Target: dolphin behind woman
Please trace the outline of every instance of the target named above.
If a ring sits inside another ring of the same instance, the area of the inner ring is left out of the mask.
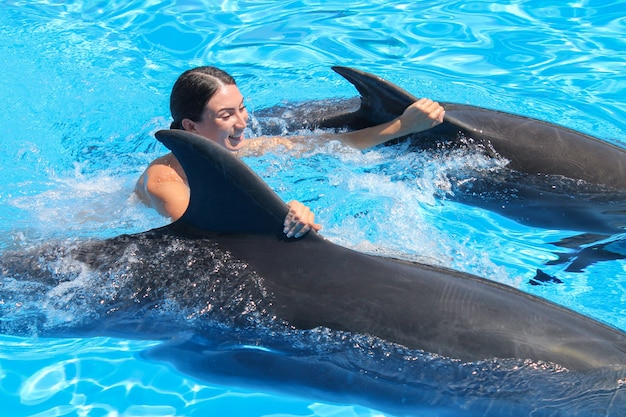
[[[462,104],[442,102],[445,112],[443,123],[428,130],[410,135],[411,146],[415,149],[432,148],[444,143],[453,145],[466,146],[468,140],[476,144],[491,156],[506,159],[506,168],[500,175],[480,176],[456,186],[448,197],[460,202],[485,208],[527,225],[610,235],[623,232],[626,225],[626,149],[583,133],[547,122],[503,112]],[[360,99],[352,102],[341,115],[328,118],[320,117],[318,124],[356,128],[390,119],[416,98],[412,94],[377,76],[349,67],[332,67],[335,71],[352,83],[360,93]]]

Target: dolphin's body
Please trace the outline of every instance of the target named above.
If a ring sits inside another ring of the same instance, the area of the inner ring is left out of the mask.
[[[473,106],[451,103],[442,103],[446,112],[443,124],[414,137],[414,142],[418,142],[421,137],[434,138],[437,142],[458,140],[459,132],[465,137],[481,142],[496,154],[508,160],[510,169],[533,175],[556,175],[585,181],[590,184],[599,185],[619,191],[626,191],[626,149],[617,146],[585,134],[553,124],[534,119]],[[355,69],[343,67],[332,68],[356,86],[361,95],[359,110],[350,115],[342,115],[320,120],[320,125],[345,125],[358,128],[384,122],[401,115],[406,107],[416,101],[416,97],[379,77]]]
[[[533,175],[556,175],[583,180],[591,184],[603,185],[617,190],[626,191],[626,150],[585,134],[538,120],[478,107],[451,103],[442,103],[446,111],[443,124],[418,136],[435,137],[437,141],[447,140],[454,141],[462,133],[468,138],[482,142],[500,156],[509,160],[508,168]],[[329,120],[327,124],[335,124],[341,120],[359,120],[361,125],[384,122],[400,115],[408,105],[417,100],[415,96],[380,78],[365,72],[345,67],[334,67],[333,69],[354,84],[361,95],[361,106],[353,116],[340,119]],[[368,117],[372,113],[379,114],[378,118]]]
[[[412,149],[425,149],[436,148],[442,144],[466,146],[468,139],[490,155],[505,158],[509,162],[500,174],[479,175],[457,185],[450,196],[454,200],[488,209],[527,225],[608,235],[622,232],[626,224],[626,150],[602,140],[564,127],[534,119],[468,105],[441,102],[446,111],[444,122],[438,127],[410,136]],[[388,121],[398,116],[418,98],[399,87],[377,76],[347,67],[332,68],[353,84],[360,93],[360,98],[318,103],[317,107],[311,103],[295,108],[285,108],[290,116],[282,118],[290,131],[302,128],[324,127],[358,129]],[[281,117],[282,107],[274,107],[258,112],[259,117]],[[279,133],[270,128],[266,133]]]
[[[232,261],[243,265],[262,279],[264,292],[271,295],[272,314],[296,327],[306,329],[320,326],[357,333],[366,333],[409,347],[468,361],[496,358],[520,358],[552,362],[574,370],[626,365],[626,337],[624,333],[507,286],[456,271],[363,254],[334,244],[313,233],[297,241],[282,239],[282,223],[288,209],[278,196],[242,162],[217,145],[199,136],[182,131],[160,131],[156,137],[172,150],[185,169],[191,190],[190,204],[182,218],[173,224],[147,232],[88,244],[70,256],[96,270],[109,270],[112,263],[122,262],[130,251],[137,251],[137,257],[148,259],[161,249],[176,245],[188,245],[200,264],[204,251],[232,255]],[[138,300],[152,300],[156,291],[169,291],[170,282],[159,282],[142,261],[135,271],[129,261],[130,283]],[[204,274],[191,268],[185,274]],[[182,304],[186,295],[174,296]],[[36,278],[43,283],[53,278]],[[20,276],[30,274],[26,267]],[[6,258],[2,269],[8,270]]]
[[[115,265],[125,264],[133,301],[116,298],[114,311],[134,311],[136,303],[144,309],[162,302],[163,295],[181,305],[187,305],[190,293],[178,293],[177,280],[200,282],[207,279],[234,280],[232,276],[212,276],[203,269],[215,268],[204,264],[204,258],[228,257],[230,264],[237,264],[260,279],[262,291],[272,303],[264,308],[272,315],[300,329],[323,327],[355,333],[368,334],[409,347],[467,361],[474,361],[495,358],[513,358],[552,362],[573,370],[626,366],[626,334],[548,302],[495,282],[451,270],[359,253],[334,244],[313,232],[298,241],[282,238],[282,224],[288,209],[278,196],[241,161],[211,141],[183,131],[160,131],[156,136],[173,151],[185,170],[191,190],[190,204],[183,217],[171,225],[144,233],[89,243],[68,256],[105,275]],[[183,264],[168,266],[179,270],[165,271],[166,280],[148,264],[159,254],[166,253],[169,247],[184,247]],[[201,300],[204,296],[199,292],[192,297]],[[181,267],[188,261],[192,266]]]
[[[264,279],[264,287],[272,297],[274,314],[294,326],[305,329],[321,326],[350,332],[370,334],[402,345],[468,361],[496,358],[520,358],[552,362],[568,368],[580,370],[608,366],[626,366],[626,334],[582,316],[504,285],[450,270],[362,254],[334,244],[313,233],[296,242],[282,238],[282,224],[288,210],[285,204],[244,164],[210,141],[182,131],[161,131],[156,136],[176,155],[188,176],[191,193],[190,207],[179,221],[157,232],[166,235],[203,238],[219,246],[247,265]],[[215,196],[219,196],[220,204],[215,204]]]

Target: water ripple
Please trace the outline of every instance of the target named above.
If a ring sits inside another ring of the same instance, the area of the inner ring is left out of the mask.
[[[626,110],[622,99],[626,84],[622,69],[626,27],[622,1],[614,0],[591,6],[585,1],[569,2],[519,0],[504,4],[482,1],[454,2],[348,1],[224,1],[136,0],[131,2],[115,1],[107,5],[78,2],[70,3],[47,1],[32,2],[16,1],[6,2],[37,16],[54,16],[63,21],[72,20],[73,31],[78,35],[95,25],[103,31],[102,39],[128,59],[136,58],[148,79],[159,79],[164,69],[171,68],[170,79],[183,68],[202,63],[211,63],[258,77],[269,69],[289,72],[290,77],[306,78],[312,73],[322,73],[331,65],[340,64],[361,67],[389,78],[425,79],[446,82],[438,91],[438,100],[463,101],[551,120],[613,140],[626,141]],[[261,91],[263,87],[252,83],[252,92]],[[137,51],[151,51],[151,57],[141,56]],[[415,93],[433,96],[432,91],[426,90]],[[94,48],[85,45],[84,51]]]
[[[499,109],[555,122],[621,144],[626,144],[625,0],[511,0],[507,2],[442,0],[286,0],[113,0],[109,1],[5,0],[0,8],[0,55],[4,56],[0,85],[6,104],[0,127],[6,134],[0,145],[5,178],[0,187],[2,248],[69,232],[73,235],[137,231],[150,222],[149,215],[129,199],[136,176],[163,148],[153,140],[152,132],[168,125],[167,95],[176,76],[189,66],[204,64],[220,65],[234,74],[253,109],[289,100],[355,95],[353,87],[328,69],[333,64],[353,66],[381,75],[417,95]],[[468,163],[468,158],[434,161],[406,161],[385,149],[363,154],[339,155],[331,150],[326,157],[338,159],[338,172],[320,173],[331,168],[313,154],[302,159],[278,157],[268,162],[282,194],[310,199],[330,236],[362,250],[400,252],[486,276],[495,276],[522,288],[531,271],[556,255],[551,244],[568,233],[528,229],[485,212],[434,200],[432,191],[453,163]],[[235,392],[195,382],[163,366],[138,362],[136,353],[147,346],[93,340],[54,342],[1,338],[0,389],[4,406],[33,415],[97,414],[164,415],[183,411],[203,415],[247,408],[277,414],[281,403],[291,415],[375,415],[374,411],[282,400],[244,391]],[[568,274],[564,285],[535,288],[533,292],[625,329],[625,265],[617,262],[594,266],[584,274]],[[145,396],[162,399],[149,405],[141,401]],[[283,173],[287,167],[297,172],[292,177]],[[409,170],[420,173],[409,181]]]

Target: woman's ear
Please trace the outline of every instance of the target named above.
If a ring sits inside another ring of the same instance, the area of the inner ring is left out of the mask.
[[[187,118],[184,118],[181,123],[182,127],[185,131],[194,132],[195,132],[195,123],[191,120]]]

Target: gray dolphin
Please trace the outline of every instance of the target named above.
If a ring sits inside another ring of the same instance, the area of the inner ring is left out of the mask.
[[[157,132],[156,137],[173,151],[187,173],[191,192],[189,207],[181,219],[168,226],[142,233],[82,244],[64,251],[56,248],[46,255],[31,253],[4,255],[0,263],[3,273],[53,286],[71,279],[86,268],[98,277],[96,287],[107,287],[106,280],[126,279],[111,299],[97,301],[97,325],[86,317],[85,328],[67,331],[118,331],[164,332],[164,326],[151,327],[146,315],[169,299],[182,309],[216,309],[215,293],[224,293],[219,284],[238,282],[238,288],[256,288],[251,303],[268,314],[300,329],[323,327],[360,334],[367,334],[408,347],[466,361],[500,358],[512,358],[551,362],[575,370],[626,366],[626,333],[505,285],[453,270],[360,253],[334,244],[313,232],[298,240],[284,239],[282,223],[288,209],[278,196],[243,162],[211,141],[189,132],[172,130]],[[65,276],[39,263],[45,261],[58,266],[59,258],[80,264]],[[236,303],[236,308],[249,308]]]
[[[446,111],[444,122],[432,131],[422,132],[425,137],[438,136],[438,141],[458,139],[460,131],[465,136],[484,143],[487,149],[491,149],[498,155],[509,160],[508,167],[514,170],[534,175],[556,175],[583,180],[591,184],[601,185],[626,192],[626,150],[622,148],[585,134],[557,125],[526,117],[478,107],[453,103],[441,103]],[[360,126],[384,122],[400,115],[408,105],[417,100],[415,96],[379,77],[356,69],[336,66],[334,70],[353,84],[361,95],[361,107],[351,116],[335,117],[320,121],[322,125],[336,125],[348,120],[358,120]],[[419,140],[420,134],[415,139]]]
[[[470,205],[482,207],[531,226],[595,233],[607,236],[624,231],[626,224],[626,150],[610,143],[564,127],[538,120],[474,106],[452,103],[441,103],[446,111],[444,123],[432,129],[410,136],[412,149],[432,149],[442,144],[466,146],[469,141],[491,156],[504,158],[510,162],[501,173],[485,175],[478,173],[469,180],[459,181],[448,198]],[[261,132],[270,134],[286,133],[278,128],[275,120],[280,119],[287,131],[314,127],[357,129],[388,121],[398,116],[418,98],[401,88],[375,75],[352,68],[335,66],[334,70],[354,85],[361,95],[351,99],[315,102],[264,109],[254,114],[265,121]]]
[[[176,154],[187,174],[191,191],[190,205],[181,219],[159,232],[166,235],[202,239],[231,253],[263,278],[264,287],[273,298],[273,313],[295,327],[306,329],[323,326],[333,329],[373,335],[409,347],[469,361],[497,358],[522,358],[556,363],[570,369],[580,370],[609,366],[626,367],[626,334],[551,303],[498,283],[448,269],[362,254],[331,243],[314,232],[299,240],[287,240],[282,237],[282,223],[288,209],[278,196],[243,163],[216,144],[199,136],[181,131],[161,131],[155,136]]]

